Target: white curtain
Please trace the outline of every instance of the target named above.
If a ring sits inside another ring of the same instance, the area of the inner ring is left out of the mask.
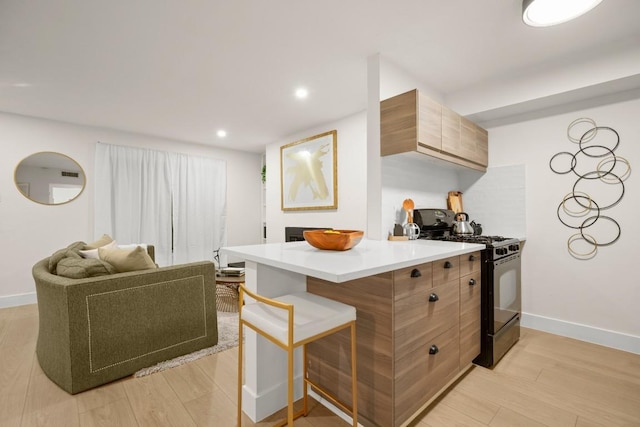
[[[205,259],[212,259],[213,251],[221,247],[226,240],[226,161],[190,156],[182,154],[171,155],[174,241],[173,262],[176,264]]]
[[[95,235],[109,234],[119,243],[146,243],[155,245],[156,262],[161,266],[202,260],[211,260],[214,249],[223,246],[226,240],[226,162],[219,160],[153,150],[98,143],[96,147],[95,226]]]

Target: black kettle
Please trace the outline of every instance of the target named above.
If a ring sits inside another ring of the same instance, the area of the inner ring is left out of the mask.
[[[482,235],[482,225],[475,222],[476,221],[471,221],[470,225],[471,225],[474,231],[473,234],[476,235]]]

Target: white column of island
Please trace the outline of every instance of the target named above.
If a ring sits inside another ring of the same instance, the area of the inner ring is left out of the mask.
[[[340,295],[340,286],[355,286],[356,292],[363,291],[363,302],[366,298],[366,289],[370,279],[371,286],[393,286],[394,272],[398,281],[405,271],[407,276],[416,269],[421,270],[421,284],[415,292],[424,293],[423,287],[437,289],[431,279],[438,268],[432,268],[432,264],[448,261],[447,268],[455,267],[455,288],[464,265],[469,258],[469,265],[478,265],[477,280],[479,285],[479,251],[486,247],[476,244],[420,240],[396,242],[363,239],[357,246],[347,251],[325,251],[317,249],[304,242],[276,243],[222,248],[223,253],[245,260],[245,284],[251,290],[268,297],[306,290],[308,279],[318,289],[324,284],[333,285]],[[243,409],[252,420],[258,421],[286,406],[286,354],[269,341],[249,330],[245,334],[245,384],[243,388]],[[359,408],[364,412],[363,425],[402,425],[409,417],[391,408],[389,414],[365,413],[372,402],[367,402],[367,396],[359,392]],[[302,357],[299,351],[296,366],[296,399],[302,396]],[[372,355],[358,354],[358,372],[375,369],[366,366]],[[358,344],[360,354],[360,341],[368,339],[366,332],[361,335],[359,323]],[[455,304],[455,316],[459,315],[457,290]],[[477,312],[479,313],[479,291]],[[479,346],[479,329],[478,325],[478,350]],[[392,294],[390,304],[394,303]]]

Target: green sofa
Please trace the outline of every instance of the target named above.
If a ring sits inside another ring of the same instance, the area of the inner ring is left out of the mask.
[[[36,351],[40,366],[49,378],[67,392],[74,394],[129,375],[142,368],[216,344],[218,339],[215,290],[215,268],[212,262],[198,262],[181,265],[75,279],[60,276],[51,270],[50,258],[45,258],[34,265],[33,272],[36,287],[39,317],[39,332]],[[69,245],[69,252],[77,252],[83,242]],[[153,256],[153,247],[149,246],[149,253]]]

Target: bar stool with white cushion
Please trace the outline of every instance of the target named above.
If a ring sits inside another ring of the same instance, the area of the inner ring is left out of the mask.
[[[241,426],[242,409],[243,357],[243,325],[248,326],[286,351],[288,355],[288,402],[287,419],[278,425],[293,426],[293,420],[308,413],[308,398],[307,385],[310,385],[336,405],[346,412],[351,413],[354,427],[357,426],[357,395],[355,322],[356,318],[356,308],[321,296],[305,292],[290,294],[270,299],[248,291],[242,283],[239,287],[239,320],[238,389],[238,427]],[[352,397],[351,408],[341,402],[334,396],[308,378],[306,344],[346,328],[350,328],[351,338]],[[303,346],[304,369],[303,376],[303,409],[295,414],[293,410],[294,348]],[[253,299],[244,303],[245,294]]]

